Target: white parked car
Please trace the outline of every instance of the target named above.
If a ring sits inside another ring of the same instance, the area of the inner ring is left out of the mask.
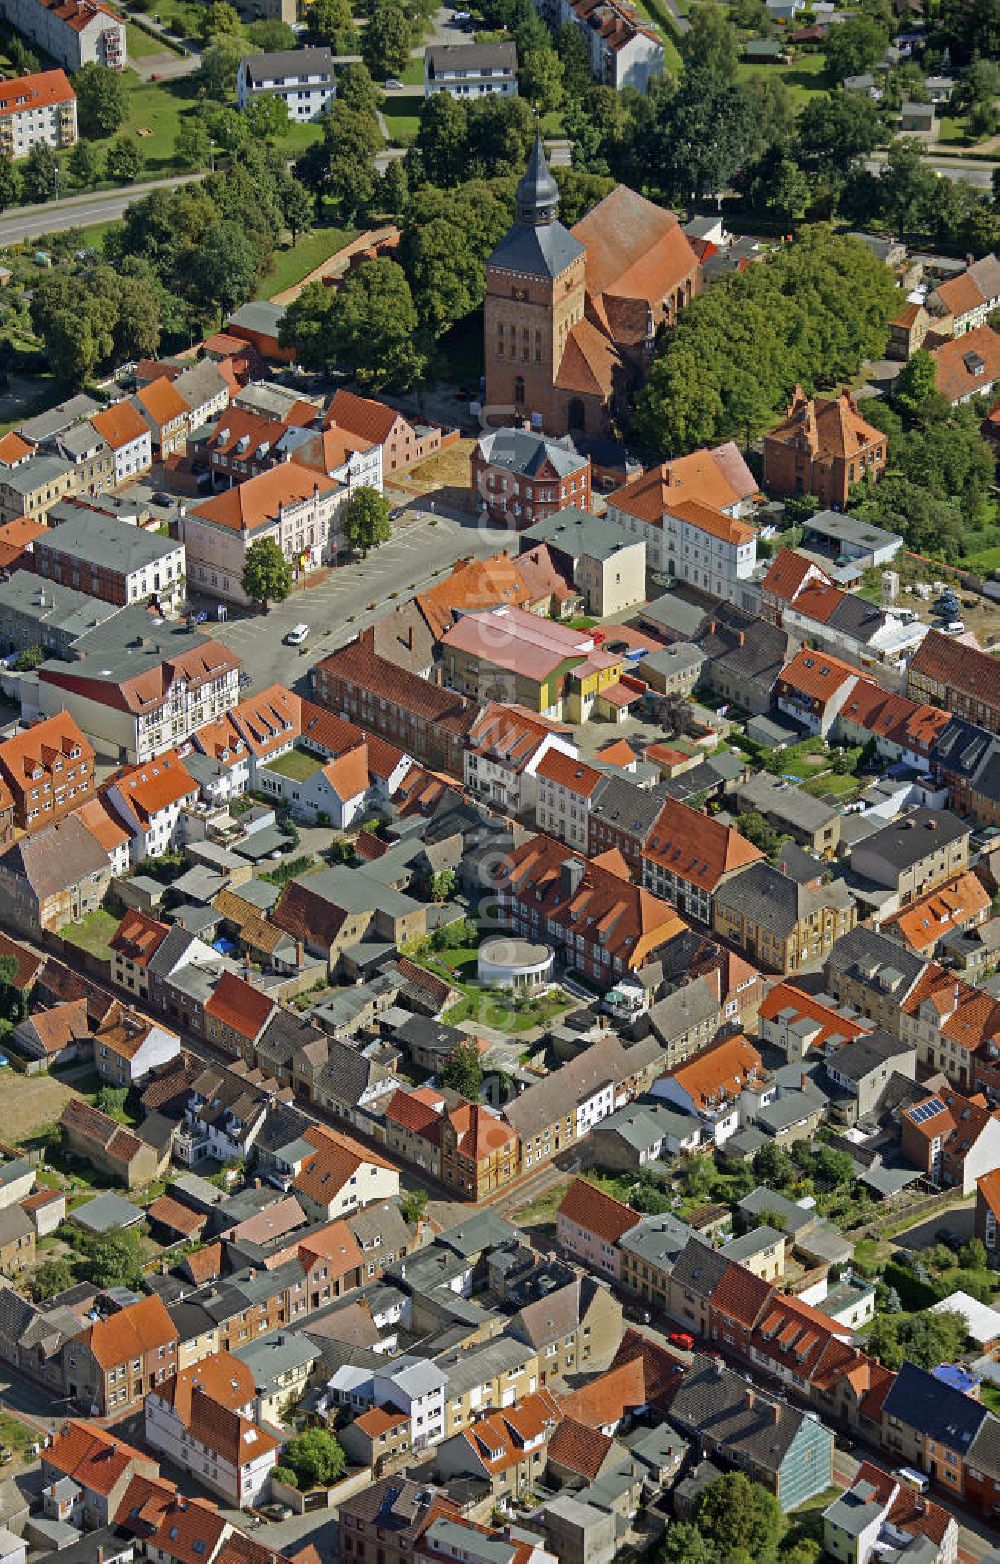
[[[298,646],[303,644],[306,640],[309,633],[309,627],[304,622],[296,625],[289,630],[284,638],[286,644],[293,646]]]
[[[957,619],[951,621],[943,627],[943,633],[950,636],[957,636],[963,634],[965,631],[964,621]]]

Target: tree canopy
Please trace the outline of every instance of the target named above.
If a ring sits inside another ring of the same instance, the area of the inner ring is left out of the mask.
[[[241,582],[244,593],[251,599],[262,604],[266,610],[270,602],[280,602],[288,597],[292,584],[292,571],[277,542],[272,538],[262,538],[247,548]]]
[[[352,547],[361,549],[363,557],[367,557],[368,550],[390,540],[392,534],[389,502],[375,489],[367,485],[361,485],[353,491],[341,509],[339,519],[341,535]]]

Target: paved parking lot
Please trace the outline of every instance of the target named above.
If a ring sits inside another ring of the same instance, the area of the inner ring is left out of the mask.
[[[274,605],[266,616],[231,609],[229,621],[217,624],[213,617],[203,628],[239,653],[252,680],[251,691],[278,681],[305,692],[309,669],[326,654],[349,641],[398,603],[403,604],[449,571],[455,560],[469,554],[486,556],[504,545],[508,535],[481,531],[472,517],[465,521],[415,509],[407,512],[391,541],[371,553],[368,558],[327,572],[317,585],[294,591],[284,603]],[[310,635],[304,648],[286,646],[282,638],[297,623],[309,624]]]
[[[972,1238],[974,1234],[975,1202],[971,1197],[965,1204],[942,1210],[922,1219],[909,1230],[897,1234],[893,1242],[899,1247],[916,1250],[932,1247],[940,1241],[936,1235],[944,1228],[958,1235],[964,1242]]]

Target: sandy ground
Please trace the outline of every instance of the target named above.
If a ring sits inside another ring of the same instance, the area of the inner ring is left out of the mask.
[[[426,489],[443,486],[468,490],[470,483],[470,455],[476,443],[473,439],[463,438],[453,445],[431,456],[410,471],[409,476],[415,486]]]
[[[31,1077],[6,1069],[0,1078],[0,1093],[3,1103],[2,1124],[3,1138],[13,1143],[18,1143],[42,1126],[57,1121],[67,1101],[80,1095],[71,1086],[44,1074]]]

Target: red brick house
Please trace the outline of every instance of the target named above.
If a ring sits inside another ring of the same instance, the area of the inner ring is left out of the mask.
[[[14,823],[29,833],[53,824],[94,795],[94,750],[68,712],[62,712],[39,722],[0,745],[0,783],[12,798]]]
[[[591,498],[591,459],[577,452],[569,439],[554,441],[525,429],[501,429],[482,436],[470,456],[473,505],[478,510],[485,506],[491,519],[523,532],[545,517],[570,506],[589,511]]]
[[[825,506],[844,508],[853,485],[867,478],[876,479],[885,469],[888,437],[861,417],[851,392],[846,388],[833,399],[806,396],[801,386],[796,387],[786,418],[765,435],[763,443],[763,489],[774,495],[798,495],[811,492]]]
[[[382,447],[382,467],[383,477],[414,465],[440,449],[443,429],[437,424],[414,425],[402,413],[386,404],[343,390],[337,390],[323,416],[322,423],[323,430],[340,429]]]

